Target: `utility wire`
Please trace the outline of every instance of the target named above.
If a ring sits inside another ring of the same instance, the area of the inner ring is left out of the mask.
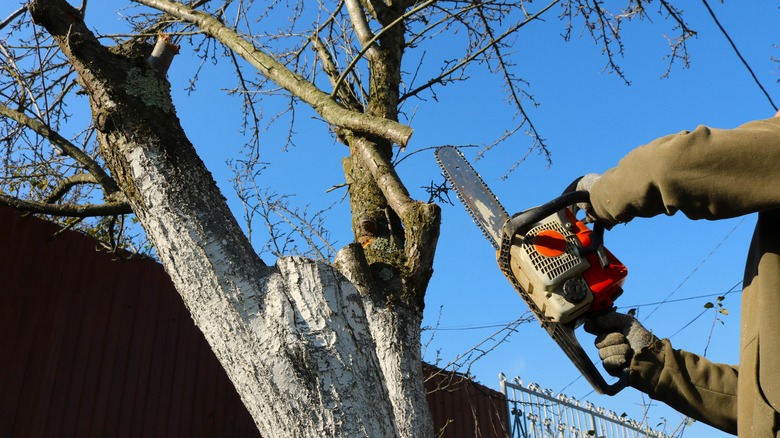
[[[741,282],[741,281],[725,293],[719,293],[705,294],[670,300],[648,303],[621,306],[618,308],[637,308],[682,302],[727,295],[740,290],[734,290]],[[442,327],[438,327],[427,329],[425,330],[438,331],[469,331],[505,327],[513,321],[508,322],[484,323],[476,323],[472,325]]]
[[[638,304],[632,305],[622,305],[618,308],[629,308],[627,309],[659,305],[660,304],[665,304],[674,303],[693,300],[697,299],[715,297],[720,296],[724,296],[729,294],[735,292],[734,288],[742,282],[740,281],[733,287],[724,293],[718,293],[706,294],[688,297],[649,303]]]
[[[642,320],[647,321],[650,317],[662,305],[669,302],[670,298],[681,289],[681,288],[693,275],[723,244],[745,220],[744,216],[709,253],[704,258],[681,282],[678,286],[674,289],[661,301],[657,303],[655,308],[646,316]]]
[[[700,317],[706,313],[711,308],[705,308],[703,311],[682,327],[674,333],[667,337],[670,339],[678,334],[688,327]],[[742,284],[742,281],[739,281],[728,291],[722,295],[724,297],[738,290],[737,288]]]
[[[433,331],[466,331],[488,329],[493,328],[506,327],[513,322],[506,322],[504,323],[500,323],[480,325],[468,326],[441,327],[434,328]]]
[[[643,319],[646,320],[662,305],[674,302],[679,302],[710,297],[713,296],[727,295],[735,291],[737,287],[741,284],[741,281],[737,283],[724,294],[716,294],[702,295],[672,300],[670,299],[693,275],[723,244],[745,220],[744,216],[693,270],[682,280],[680,284],[665,297],[662,301],[658,302],[624,307],[639,307],[651,305],[655,306],[653,310]],[[673,336],[678,334],[693,323],[697,319],[703,315],[709,309],[705,309],[705,312],[702,312],[693,318],[690,322],[673,334]],[[580,374],[560,390],[561,393],[567,388],[580,380],[583,376]],[[580,398],[584,399],[591,395],[595,390],[592,390]]]
[[[731,38],[721,24],[708,3],[707,0],[702,0],[702,2],[708,11],[714,22],[728,41],[732,48],[743,64],[747,69],[755,82],[769,101],[776,112],[778,109],[770,96],[757,77],[752,69],[742,55]]]
[[[644,318],[645,322],[661,305],[672,303],[723,295],[724,296],[733,293],[742,282],[738,282],[724,294],[719,293],[715,294],[702,295],[672,300],[670,299],[687,281],[722,245],[744,221],[746,218],[742,218],[697,266],[683,279],[679,285],[666,296],[663,300],[659,302],[629,306],[620,306],[633,308],[652,305],[655,308]],[[689,322],[668,338],[678,334],[688,327],[710,309],[706,309],[697,315]],[[580,380],[583,376],[580,374],[560,390],[561,393],[567,388]],[[595,391],[593,389],[580,398],[585,399]]]
[[[623,306],[625,307],[634,308],[653,305],[674,303],[712,297],[715,296],[726,296],[733,293],[742,291],[738,287],[742,282],[741,280],[724,293],[720,293],[700,295],[655,303],[651,303],[628,306]],[[707,312],[710,308],[706,308],[690,321],[670,336],[666,337],[670,339],[689,327],[690,325]],[[564,392],[569,387],[583,378],[584,377],[580,374],[558,391],[560,393]],[[585,399],[595,391],[591,390],[580,398]],[[596,361],[594,357],[594,362]]]

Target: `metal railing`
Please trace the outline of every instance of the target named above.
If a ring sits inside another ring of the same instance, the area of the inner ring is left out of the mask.
[[[503,374],[499,376],[501,381],[501,391],[507,398],[510,438],[594,438],[598,437],[611,438],[633,438],[638,437],[661,438],[671,438],[665,433],[651,429],[646,425],[627,417],[594,405],[589,402],[582,403],[563,394],[554,394],[550,389],[543,389],[533,383],[523,387],[521,379],[517,378],[509,383]]]

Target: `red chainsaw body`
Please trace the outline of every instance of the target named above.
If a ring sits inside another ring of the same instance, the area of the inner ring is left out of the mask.
[[[597,312],[607,310],[612,308],[616,299],[622,294],[622,286],[628,274],[627,268],[608,250],[602,246],[608,265],[603,267],[597,253],[591,252],[584,255],[590,266],[582,275],[594,295],[590,310]],[[591,248],[596,244],[591,238],[593,231],[581,221],[577,220],[570,210],[566,209],[567,219],[573,221],[576,230],[575,234],[584,248]]]

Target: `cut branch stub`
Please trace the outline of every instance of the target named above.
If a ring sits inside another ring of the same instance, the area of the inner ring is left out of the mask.
[[[172,62],[174,56],[179,53],[179,46],[173,44],[168,36],[163,34],[159,34],[157,41],[152,52],[147,61],[153,67],[161,74],[165,75],[167,72]]]

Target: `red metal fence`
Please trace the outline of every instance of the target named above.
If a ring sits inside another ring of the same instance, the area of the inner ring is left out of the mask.
[[[437,368],[425,365],[426,385],[428,392],[428,401],[435,424],[436,430],[441,432],[439,436],[449,438],[481,438],[508,437],[508,413],[506,399],[502,393],[493,390],[470,380],[461,375],[444,371]]]
[[[125,261],[99,250],[97,241],[76,232],[65,232],[51,240],[58,226],[0,205],[0,386],[0,437],[123,437],[259,437],[259,433],[232,385],[199,330],[195,326],[163,268],[153,260],[138,257]],[[506,407],[502,394],[456,376],[439,374],[429,368],[429,401],[438,430],[444,427],[444,438],[505,436]]]

